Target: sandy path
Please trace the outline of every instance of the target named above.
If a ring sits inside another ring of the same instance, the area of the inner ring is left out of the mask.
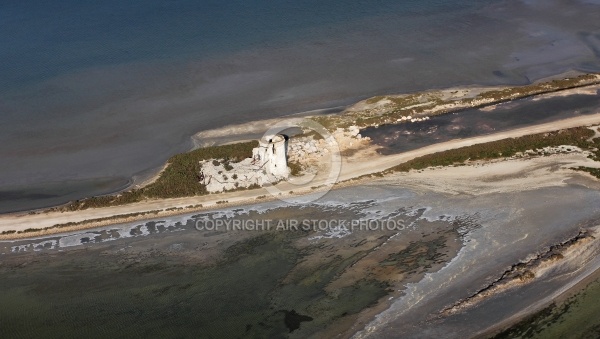
[[[587,125],[592,125],[600,123],[600,114],[583,116],[556,121],[502,132],[488,135],[462,139],[457,139],[424,147],[416,150],[388,156],[382,156],[364,161],[348,163],[344,163],[340,177],[340,181],[347,180],[361,175],[378,172],[418,157],[433,153],[484,143],[510,138],[520,137],[521,136],[541,133]]]
[[[185,207],[191,205],[203,204],[204,208],[215,207],[219,201],[226,201],[231,204],[253,203],[260,196],[269,196],[268,192],[264,189],[249,190],[203,196],[145,201],[128,205],[71,212],[57,212],[37,214],[17,213],[0,216],[0,231],[13,230],[24,230],[30,228],[42,228],[70,222],[80,222],[85,220],[109,217],[125,214],[158,210],[175,207]],[[343,159],[341,171],[338,181],[343,181],[364,175],[378,172],[423,155],[461,147],[531,134],[541,133],[587,125],[600,124],[600,114],[583,116],[487,135],[464,139],[457,139],[421,148],[416,150],[394,155],[354,159]],[[324,183],[325,177],[317,177],[316,179],[304,188],[294,188],[294,194],[310,192],[310,187],[318,186]],[[184,211],[172,211],[160,215],[179,214],[192,211],[189,209]],[[284,183],[282,190],[287,191],[290,184]],[[102,224],[115,223],[108,221]]]

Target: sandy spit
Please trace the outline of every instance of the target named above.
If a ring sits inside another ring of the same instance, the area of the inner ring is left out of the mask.
[[[0,232],[11,230],[40,229],[60,224],[82,222],[86,220],[104,218],[134,213],[155,211],[160,210],[159,214],[150,214],[132,218],[115,219],[108,221],[80,224],[68,229],[64,228],[46,231],[43,234],[55,233],[145,219],[192,212],[226,206],[247,204],[259,201],[274,200],[279,197],[271,197],[265,188],[252,190],[170,199],[150,200],[127,205],[70,212],[55,212],[31,214],[21,212],[0,216]],[[338,182],[342,182],[365,175],[379,172],[420,156],[452,149],[509,138],[532,134],[542,133],[581,126],[600,124],[600,113],[596,114],[583,116],[487,135],[463,139],[457,139],[425,147],[404,153],[385,156],[379,155],[373,152],[362,152],[350,158],[342,158],[342,164]],[[329,173],[323,173],[307,185],[300,187],[291,187],[294,193],[290,194],[290,183],[283,182],[281,186],[282,196],[294,196],[314,192],[314,187],[319,187],[324,183]],[[30,237],[40,235],[33,232],[25,234],[5,235],[1,239],[21,237]],[[343,183],[343,186],[360,183],[360,180]],[[178,210],[166,211],[160,211],[168,208],[178,208]],[[187,206],[203,205],[192,209]],[[460,168],[461,176],[465,175],[464,170]]]

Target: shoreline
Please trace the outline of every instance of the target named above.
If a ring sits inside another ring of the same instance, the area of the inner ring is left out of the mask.
[[[400,99],[414,96],[431,99],[435,97],[442,102],[424,110],[415,116],[429,116],[453,113],[459,113],[467,109],[478,108],[482,109],[494,107],[499,104],[529,97],[538,98],[543,98],[547,96],[576,94],[583,88],[593,86],[600,87],[600,74],[573,70],[537,79],[526,84],[502,85],[474,85],[455,86],[447,88],[434,88],[426,90],[371,97],[343,106],[338,106],[293,113],[281,117],[250,121],[246,123],[228,125],[218,128],[198,132],[190,136],[191,148],[186,153],[202,147],[239,143],[245,140],[258,138],[272,125],[285,119],[301,117],[307,117],[327,125],[330,119],[337,120],[343,125],[346,118],[357,119],[354,123],[361,119],[361,113],[366,116],[372,116],[369,102],[378,98],[395,98]],[[168,160],[160,166],[144,170],[135,174],[128,179],[129,183],[115,190],[98,196],[118,195],[133,190],[143,188],[152,183],[158,178],[168,165]],[[525,93],[497,98],[489,102],[489,99],[475,100],[482,92],[499,93],[506,89],[518,89],[526,88]],[[44,207],[28,208],[2,214],[0,216],[22,213],[37,213],[52,209],[68,206],[73,200],[62,203],[45,205]],[[375,100],[375,111],[390,109],[381,104],[387,100]],[[97,196],[85,196],[76,200],[83,200]],[[562,82],[557,88],[554,82]],[[383,123],[391,123],[387,117]],[[359,127],[364,129],[370,125]],[[468,99],[465,106],[464,99]]]
[[[585,154],[579,153],[562,154],[524,159],[520,158],[476,163],[461,167],[429,168],[425,170],[408,173],[397,173],[378,179],[373,187],[385,187],[389,184],[408,189],[427,201],[426,206],[434,201],[422,194],[433,192],[433,196],[440,194],[451,197],[457,195],[465,197],[480,194],[486,195],[497,192],[510,194],[519,192],[536,191],[540,189],[567,185],[566,181],[572,182],[577,181],[585,186],[596,190],[600,188],[600,183],[596,180],[588,180],[588,173],[573,172],[568,169],[572,164],[592,161],[585,158]],[[356,324],[367,324],[378,314],[384,311],[399,298],[401,294],[392,294],[394,302],[386,301],[390,296],[380,300],[378,306],[372,306],[363,310],[357,319]],[[328,333],[337,334],[337,329],[347,334],[341,337],[349,337],[362,328],[352,327],[345,322],[337,327],[332,327]],[[396,243],[390,243],[372,253],[382,260],[387,256],[386,251],[397,252],[398,248]],[[230,241],[241,241],[237,233],[224,233]],[[406,237],[395,237],[393,241],[408,242]],[[417,231],[412,234],[417,239],[422,238],[421,231]],[[562,164],[561,168],[548,171],[556,164]],[[405,282],[419,284],[422,279],[415,281],[409,279]],[[454,242],[450,245],[458,246],[465,243],[459,242]],[[364,178],[360,181],[368,183],[372,178]],[[363,266],[357,266],[351,270],[360,271]],[[437,232],[430,232],[429,236],[436,237]],[[436,215],[446,213],[446,211],[438,211]],[[502,271],[492,271],[493,275],[497,274]],[[38,243],[49,239],[38,239]],[[115,248],[122,247],[118,244],[114,244]],[[346,182],[351,186],[355,182]],[[245,237],[253,233],[244,233]],[[354,276],[352,272],[348,272],[349,276]],[[455,191],[447,191],[448,187]],[[429,220],[430,215],[423,220]],[[13,246],[9,242],[6,246]],[[517,261],[510,261],[511,265]],[[435,182],[435,187],[430,186]],[[166,223],[176,222],[172,220]],[[448,264],[442,264],[443,268]],[[439,270],[435,267],[433,271]]]
[[[467,86],[460,86],[445,88],[437,88],[421,91],[392,94],[370,97],[348,105],[341,112],[321,115],[313,115],[307,114],[313,111],[292,114],[277,118],[258,120],[245,123],[227,125],[219,128],[198,132],[191,137],[196,145],[199,144],[195,141],[201,138],[212,140],[220,140],[222,143],[209,141],[205,146],[212,145],[226,144],[248,140],[248,135],[255,133],[258,137],[270,126],[287,118],[304,117],[312,118],[329,117],[338,117],[360,111],[369,106],[366,102],[374,98],[381,97],[398,97],[434,93],[445,94],[462,91],[467,91],[472,95],[487,91],[499,90],[509,88],[516,88],[523,87],[523,85],[516,85],[512,86],[502,85],[495,86],[473,85]],[[479,108],[484,109],[515,100],[534,97],[535,98],[542,98],[558,96],[566,96],[574,94],[578,94],[586,88],[594,86],[600,86],[600,77],[596,82],[574,87],[520,97],[513,99],[501,100],[497,102],[489,103],[485,103]],[[535,85],[550,81],[563,79],[585,75],[593,75],[600,76],[600,74],[590,73],[584,73],[576,71],[567,72],[548,77],[542,78],[532,82],[528,85]],[[459,113],[467,109],[478,108],[476,107],[465,107],[441,113],[446,114]],[[436,115],[441,114],[436,112],[435,106],[430,113]],[[221,140],[228,137],[226,141]]]
[[[593,282],[600,281],[600,262],[593,267],[589,268],[580,275],[577,280],[571,282],[553,294],[542,299],[536,303],[505,320],[474,335],[479,338],[492,338],[497,335],[512,328],[531,317],[543,312],[547,308],[554,304],[558,306],[565,304],[572,298],[586,291]]]
[[[394,173],[381,179],[418,191],[439,193],[475,195],[484,192],[519,192],[546,187],[563,186],[567,180],[581,180],[589,186],[596,189],[600,188],[600,184],[596,179],[588,180],[581,177],[590,178],[589,174],[572,171],[568,169],[571,165],[580,163],[589,164],[592,160],[586,158],[584,154],[579,152],[571,154],[561,154],[523,159],[501,159],[476,163],[462,167],[435,167],[407,173]],[[384,298],[376,305],[362,310],[356,318],[356,327],[346,322],[338,324],[340,326],[326,329],[324,333],[334,333],[339,329],[344,330],[342,337],[349,337],[355,334],[380,314],[388,309],[394,302]],[[339,183],[336,188],[351,186],[372,181],[371,177],[364,177],[359,179],[352,179]],[[551,172],[547,170],[555,164],[561,164],[560,168]],[[525,317],[537,309],[525,309]],[[568,283],[566,292],[571,291],[575,292]],[[509,326],[520,319],[511,319]],[[168,213],[179,214],[186,212],[174,211]],[[598,270],[591,271],[590,275],[598,273]],[[430,187],[435,180],[435,187]],[[465,140],[454,140],[454,142],[460,142]],[[510,131],[510,133],[518,133],[518,131]],[[394,300],[400,295],[394,295]],[[465,178],[474,178],[466,181]],[[224,203],[217,206],[226,206]],[[74,231],[78,230],[76,225]]]
[[[356,112],[366,102],[378,96],[358,100],[347,105],[337,106],[292,113],[276,118],[271,118],[224,126],[218,128],[197,132],[190,136],[192,146],[186,153],[199,148],[237,143],[255,139],[260,137],[264,131],[274,124],[285,119],[301,117],[315,118],[338,117]],[[446,96],[449,93],[463,91],[477,94],[482,92],[536,85],[556,80],[562,80],[591,75],[600,76],[596,73],[587,73],[575,70],[571,70],[553,75],[536,79],[526,84],[498,85],[481,85],[477,84],[436,88],[398,94],[384,95],[382,97],[398,97],[436,93]],[[129,178],[129,183],[117,190],[101,195],[106,196],[118,194],[132,190],[142,188],[154,182],[168,165],[166,161],[163,165],[145,170],[136,174]],[[584,88],[592,86],[600,86],[600,80],[595,83],[545,92],[512,99],[501,100],[497,102],[483,104],[480,109],[492,108],[500,104],[529,97],[540,98],[559,96],[566,96],[577,93]],[[5,213],[0,216],[19,213],[40,212],[48,209],[68,205],[71,201],[60,204]],[[429,114],[433,115],[457,113],[473,107],[455,108],[445,112],[445,108],[438,109],[434,108]],[[87,196],[80,199],[86,199],[91,197]]]
[[[149,199],[139,202],[100,208],[63,212],[36,209],[10,213],[0,215],[0,233],[14,231],[23,233],[1,234],[0,239],[19,239],[43,235],[60,233],[152,218],[190,213],[222,207],[255,203],[259,197],[261,201],[277,200],[263,188],[246,191],[237,191],[177,198],[157,199]],[[375,152],[377,145],[372,144],[352,150],[358,153],[342,159],[342,170],[334,188],[358,183],[357,178],[382,172],[387,169],[420,156],[475,144],[575,127],[600,123],[600,112],[598,113],[513,129],[501,132],[462,139],[456,139],[393,155],[380,155]],[[251,130],[262,131],[268,124],[280,119],[267,119],[239,125],[232,125],[195,134],[193,139],[198,137],[219,138],[229,135],[229,143],[239,141],[240,135],[234,131],[247,131],[246,127],[253,126]],[[586,84],[547,92],[524,96],[533,98],[578,93],[592,86],[600,87],[600,78],[598,74],[587,74]],[[448,95],[455,100],[491,90],[498,91],[511,87],[502,86],[490,87],[472,86],[461,88],[464,92],[463,96],[451,94],[461,90],[457,88],[426,91],[421,93],[436,93],[440,95]],[[115,193],[123,192],[144,187],[155,181],[168,166],[168,162],[145,176],[134,178],[129,186]],[[282,196],[286,198],[295,197],[320,191],[314,187],[321,187],[324,181],[318,177],[311,184],[311,189],[292,187],[287,189],[285,182],[275,185],[285,192]],[[357,111],[357,107],[364,106],[370,99],[346,107],[341,113],[320,116],[340,117]],[[564,77],[574,75],[585,76],[578,72],[569,72],[538,80],[532,84],[538,85],[552,79],[572,80]],[[429,110],[431,114],[443,114],[448,104],[438,105]],[[486,107],[491,107],[504,102],[523,98],[522,96],[515,99],[503,99],[482,105]],[[49,227],[55,228],[44,230]]]
[[[252,203],[272,201],[279,198],[270,195],[264,187],[257,189],[229,192],[189,197],[151,200],[116,206],[67,212],[47,212],[34,214],[24,213],[0,215],[0,231],[38,229],[34,231],[1,235],[0,239],[7,240],[29,238],[52,234],[56,234],[98,227],[196,212],[224,207],[238,206]],[[334,188],[356,185],[369,180],[371,175],[382,172],[387,169],[420,156],[477,144],[522,136],[530,134],[535,134],[582,126],[600,124],[600,113],[583,116],[481,136],[464,139],[457,139],[424,147],[416,150],[387,156],[369,154],[365,157],[360,154],[353,158],[342,158],[342,170]],[[312,187],[320,186],[326,178],[317,178],[310,188],[294,189],[293,194],[283,194],[282,197],[297,197],[305,194],[319,192]],[[41,230],[46,227],[52,227],[67,223],[82,223],[80,224]],[[133,213],[146,213],[138,216],[127,216]],[[276,185],[285,187],[286,182]],[[282,189],[283,192],[290,192],[290,189]],[[101,218],[112,218],[99,220]]]

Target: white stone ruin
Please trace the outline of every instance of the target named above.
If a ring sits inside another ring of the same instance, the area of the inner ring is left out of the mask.
[[[288,138],[279,134],[277,135],[265,136],[259,142],[259,146],[253,149],[253,158],[261,167],[265,167],[267,174],[280,180],[289,178],[289,170],[287,166],[287,152]]]
[[[216,166],[213,162],[215,159],[201,161],[200,181],[206,186],[208,192],[214,193],[241,188],[246,188],[252,186],[262,186],[269,183],[274,183],[285,180],[289,177],[289,170],[287,166],[287,151],[288,139],[286,136],[277,134],[263,137],[259,142],[259,146],[253,149],[252,154],[252,158],[248,158],[236,163],[228,163],[232,168],[228,170],[224,166],[222,159],[216,159]]]

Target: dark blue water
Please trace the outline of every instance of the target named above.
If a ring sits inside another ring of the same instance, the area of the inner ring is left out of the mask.
[[[283,116],[302,111],[344,105],[369,96],[469,84],[521,84],[569,70],[600,71],[600,4],[596,1],[540,1],[494,0],[362,1],[350,3],[339,1],[199,1],[177,0],[79,2],[67,0],[0,3],[0,192],[10,192],[4,196],[36,197],[13,204],[0,203],[0,212],[51,205],[79,197],[122,188],[123,180],[161,165],[169,156],[191,148],[190,136],[199,131],[257,119]]]
[[[86,2],[69,0],[60,2],[30,1],[0,5],[2,28],[0,35],[0,45],[9,47],[0,52],[2,78],[0,84],[4,88],[9,88],[24,82],[33,82],[90,67],[151,60],[179,60],[203,58],[222,55],[249,48],[268,46],[276,47],[288,41],[319,34],[319,30],[327,30],[329,26],[390,12],[408,15],[428,14],[470,6],[476,2],[453,1],[400,1],[384,0],[349,3],[338,1],[243,1],[198,1],[184,0],[118,1]]]

